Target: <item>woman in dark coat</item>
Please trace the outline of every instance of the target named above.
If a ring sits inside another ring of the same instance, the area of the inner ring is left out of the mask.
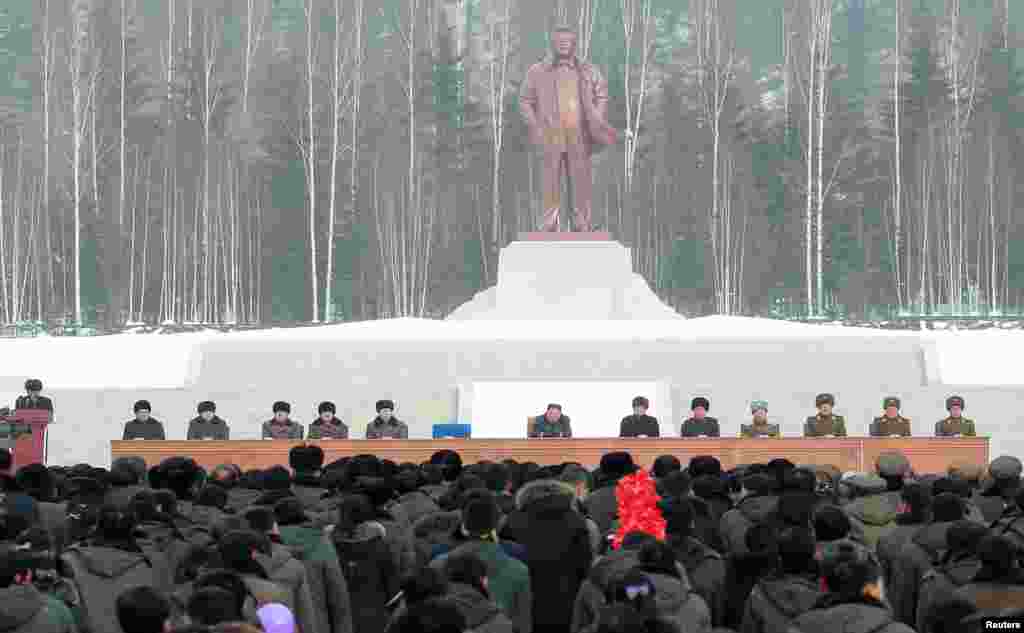
[[[591,566],[593,556],[587,526],[583,517],[573,507],[574,489],[556,480],[544,479],[528,483],[519,490],[516,497],[516,509],[508,518],[500,534],[501,538],[515,541],[525,547],[532,592],[533,633],[563,633],[570,628],[576,595]]]

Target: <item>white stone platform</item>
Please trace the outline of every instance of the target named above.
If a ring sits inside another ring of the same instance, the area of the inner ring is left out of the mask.
[[[644,278],[632,270],[630,250],[616,241],[515,241],[500,251],[497,284],[483,291],[451,313],[446,319],[455,321],[476,320],[611,320],[670,320],[683,318],[655,295]]]

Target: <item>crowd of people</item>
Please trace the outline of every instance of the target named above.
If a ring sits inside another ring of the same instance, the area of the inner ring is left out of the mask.
[[[986,622],[1024,617],[1024,497],[1021,460],[1003,455],[987,465],[955,464],[945,474],[915,475],[903,453],[884,453],[870,473],[840,473],[835,468],[797,466],[784,459],[725,470],[715,456],[696,457],[685,464],[668,454],[642,469],[627,452],[608,453],[594,471],[575,463],[544,466],[513,461],[464,464],[456,451],[440,451],[424,464],[398,464],[366,454],[324,463],[324,452],[315,444],[292,447],[288,464],[251,472],[226,463],[207,472],[186,456],[147,466],[140,458],[119,458],[107,469],[81,464],[66,468],[32,464],[1,476],[0,531],[0,631],[7,633],[155,633],[217,631],[224,633],[708,633],[958,633],[987,630]]]

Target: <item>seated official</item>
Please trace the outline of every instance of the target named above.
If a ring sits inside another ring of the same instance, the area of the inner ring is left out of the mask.
[[[767,403],[763,400],[756,400],[751,403],[752,423],[748,425],[741,425],[740,437],[747,438],[777,438],[781,437],[780,427],[776,424],[769,424],[767,417]]]
[[[935,437],[976,437],[974,421],[968,418],[962,416],[962,412],[965,407],[964,400],[961,396],[954,395],[946,399],[946,408],[949,416],[937,422],[935,426]]]
[[[560,404],[552,403],[548,405],[545,413],[535,417],[528,422],[527,437],[532,438],[547,438],[558,437],[571,438],[572,434],[570,418],[562,413],[562,408]]]
[[[883,400],[884,415],[874,418],[870,426],[870,436],[875,437],[885,437],[896,436],[911,437],[911,419],[901,416],[899,412],[901,402],[898,397],[890,396]]]
[[[710,403],[708,399],[702,396],[697,396],[691,402],[691,417],[683,422],[681,430],[681,437],[720,437],[720,431],[718,419],[706,415],[710,408]]]
[[[190,421],[187,433],[187,440],[229,440],[230,433],[228,424],[222,419],[216,415],[216,404],[211,401],[199,402],[197,408],[198,416]]]
[[[349,433],[348,427],[343,423],[341,419],[336,417],[336,405],[332,402],[326,401],[321,403],[318,408],[319,417],[310,424],[308,439],[348,439]]]
[[[133,409],[136,418],[124,424],[123,440],[134,440],[138,439],[147,440],[165,440],[165,432],[162,423],[154,418],[150,417],[151,410],[151,406],[149,402],[145,400],[140,400],[135,403]]]
[[[274,403],[273,408],[273,413],[274,417],[270,420],[263,423],[262,428],[262,439],[302,439],[304,434],[304,429],[302,424],[290,420],[290,414],[291,408],[289,402],[279,401]]]
[[[817,415],[808,417],[804,423],[804,437],[847,437],[844,417],[833,413],[834,401],[834,395],[825,392],[816,397],[815,404],[818,411]]]
[[[30,379],[25,382],[26,395],[18,397],[15,403],[15,409],[45,410],[52,413],[54,409],[52,399],[41,395],[43,387],[41,380],[37,379]]]
[[[377,416],[372,422],[368,424],[366,431],[366,439],[408,439],[408,428],[406,424],[393,416],[393,412],[395,407],[394,402],[390,400],[381,400],[376,403]]]
[[[649,401],[646,397],[638,396],[632,400],[633,415],[624,417],[620,424],[620,437],[660,437],[659,421],[654,417],[646,415],[649,405]]]

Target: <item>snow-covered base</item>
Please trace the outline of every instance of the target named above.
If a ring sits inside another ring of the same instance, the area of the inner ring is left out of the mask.
[[[536,321],[391,319],[314,327],[269,329],[234,333],[130,334],[80,338],[50,337],[1,341],[4,361],[0,370],[0,405],[14,402],[26,377],[40,377],[58,407],[49,445],[51,463],[109,462],[109,440],[118,438],[136,399],[149,399],[171,438],[181,438],[199,400],[214,399],[236,438],[255,438],[275,399],[290,400],[295,418],[308,425],[321,400],[332,400],[357,437],[374,414],[376,399],[393,398],[413,437],[430,437],[431,424],[474,416],[465,396],[474,384],[490,381],[593,382],[595,391],[609,389],[609,383],[653,383],[659,386],[651,396],[666,428],[677,428],[694,395],[708,395],[727,435],[748,419],[750,399],[767,399],[770,416],[787,435],[799,435],[818,391],[832,392],[852,434],[864,434],[886,395],[900,395],[916,435],[929,435],[944,412],[944,399],[954,391],[967,398],[966,414],[975,419],[980,433],[992,436],[992,452],[1024,455],[1024,432],[1016,420],[1024,395],[1024,377],[1018,362],[1024,354],[1024,333],[993,330],[977,332],[893,332],[875,329],[803,324],[739,316],[649,321]],[[517,419],[542,411],[550,395],[518,403]],[[630,411],[628,400],[606,414],[616,420]],[[588,422],[573,415],[574,427]]]

